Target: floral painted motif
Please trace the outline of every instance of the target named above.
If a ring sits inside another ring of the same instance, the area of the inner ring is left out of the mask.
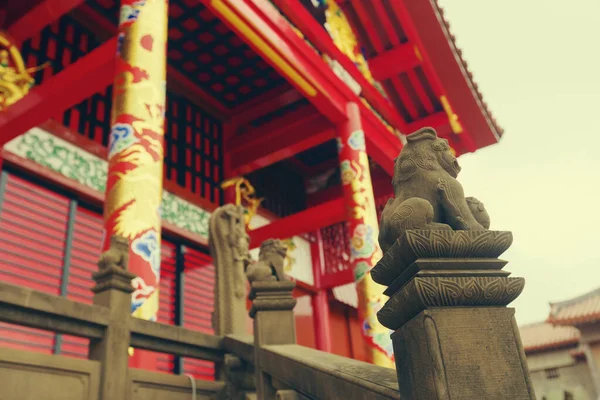
[[[131,124],[119,123],[113,125],[109,138],[109,148],[108,146],[109,154],[109,158],[115,154],[120,152],[130,147],[134,144],[141,141],[135,137],[134,130]]]
[[[351,252],[353,259],[364,258],[370,259],[377,248],[373,231],[373,227],[364,224],[360,224],[355,227],[353,236],[351,240]]]
[[[146,261],[150,265],[155,276],[158,282],[160,275],[160,268],[161,258],[160,260],[159,235],[154,231],[146,231],[141,237],[134,239],[131,245],[132,251]]]
[[[208,226],[210,217],[210,213],[166,191],[163,192],[162,211],[162,219],[190,232],[197,234],[203,238],[208,240]]]
[[[342,184],[347,185],[351,184],[353,180],[356,176],[356,172],[355,171],[352,167],[350,161],[346,160],[343,160],[340,165]]]
[[[137,1],[130,5],[123,4],[120,10],[119,23],[120,24],[135,22],[138,19],[141,9],[145,4],[145,0],[140,0],[142,1]]]
[[[35,162],[96,191],[105,192],[107,176],[107,162],[39,128],[34,128],[26,133],[14,139],[5,145],[5,149],[12,153]],[[204,239],[208,239],[208,225],[210,213],[166,191],[163,191],[162,204],[158,211],[162,213],[162,219],[182,229],[198,235]]]
[[[140,277],[136,277],[131,281],[134,291],[132,294],[131,313],[135,312],[144,302],[145,300],[155,292],[155,286],[148,286],[144,280]]]
[[[375,296],[370,299],[367,304],[367,315],[365,320],[363,323],[363,334],[367,337],[369,342],[388,357],[393,360],[394,356],[393,345],[390,339],[390,335],[394,332],[380,325],[376,317],[377,313],[383,306],[383,302],[379,296]]]
[[[5,149],[13,153],[59,173],[64,176],[72,179],[90,188],[103,192],[106,184],[107,170],[105,161],[89,153],[83,151],[67,142],[57,138],[38,128],[34,128],[5,145]]]
[[[361,261],[357,263],[354,269],[354,281],[357,282],[361,281],[364,278],[371,268],[369,264]]]
[[[348,144],[353,150],[358,151],[366,151],[366,147],[364,134],[362,130],[357,130],[359,131],[353,131],[348,140]]]

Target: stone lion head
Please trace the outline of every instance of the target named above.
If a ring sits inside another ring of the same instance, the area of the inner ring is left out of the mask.
[[[274,239],[269,239],[262,242],[260,247],[259,258],[264,259],[270,256],[279,256],[285,258],[287,254],[287,248],[280,240]]]
[[[446,172],[455,179],[461,169],[456,158],[452,153],[447,140],[438,137],[436,131],[432,128],[427,127],[421,129],[416,132],[411,134],[406,137],[407,143],[403,148],[399,156],[395,161],[393,184],[406,181],[415,175],[419,170],[436,171],[442,170]]]

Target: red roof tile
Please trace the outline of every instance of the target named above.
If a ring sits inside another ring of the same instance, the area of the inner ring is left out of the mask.
[[[551,303],[551,310],[547,322],[557,325],[575,325],[586,324],[600,321],[600,288],[596,290],[573,299],[557,303]]]
[[[538,323],[520,327],[520,332],[523,345],[525,351],[530,352],[564,347],[577,344],[580,338],[580,331],[574,327],[568,326],[554,326],[549,323]]]

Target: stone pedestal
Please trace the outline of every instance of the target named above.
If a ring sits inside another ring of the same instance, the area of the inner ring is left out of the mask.
[[[277,398],[278,385],[271,380],[270,376],[264,374],[261,368],[261,346],[274,345],[296,344],[295,321],[293,311],[296,301],[291,295],[296,283],[288,281],[254,281],[251,286],[250,299],[253,303],[249,314],[254,320],[254,336],[255,362],[257,398],[263,400],[273,400]]]
[[[90,341],[89,352],[89,359],[99,361],[101,365],[100,400],[125,400],[128,383],[128,365],[129,357],[128,350],[130,342],[130,331],[131,293],[135,290],[131,285],[131,280],[136,276],[120,266],[114,265],[108,265],[100,271],[93,274],[93,278],[96,284],[92,290],[94,294],[93,302],[97,305],[103,306],[109,309],[109,324],[102,339]]]
[[[524,287],[524,278],[509,277],[510,273],[502,270],[506,262],[496,258],[512,244],[511,232],[475,231],[408,231],[388,252],[374,271],[375,276],[391,278],[395,271],[396,277],[384,293],[391,297],[378,313],[378,318],[382,324],[395,331],[392,336],[401,397],[416,400],[483,400],[522,400],[535,398],[517,326],[514,317],[514,309],[505,307],[519,296]]]

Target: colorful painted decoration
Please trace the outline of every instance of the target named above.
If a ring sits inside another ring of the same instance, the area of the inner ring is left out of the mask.
[[[132,298],[132,312],[134,316],[155,321],[158,309],[158,292],[160,272],[161,210],[164,149],[164,133],[167,21],[168,2],[164,0],[148,0],[144,1],[122,0],[118,32],[119,42],[117,52],[114,87],[113,92],[112,127],[110,137],[105,209],[105,238],[104,249],[108,248],[108,240],[113,234],[128,238],[130,242],[129,269],[137,276],[132,283],[135,289]]]
[[[35,81],[31,74],[46,67],[48,62],[38,67],[30,68],[26,68],[22,56],[10,37],[5,32],[0,32],[0,111],[13,104],[26,95],[33,86]]]
[[[383,256],[377,241],[378,233],[378,224],[369,166],[369,160],[366,153],[364,132],[360,129],[360,118],[357,106],[355,114],[346,128],[340,131],[341,146],[338,145],[344,193],[348,215],[349,232],[351,232],[350,245],[351,254],[350,263],[353,270],[357,289],[359,317],[363,321],[362,325],[364,338],[371,350],[370,358],[372,362],[378,365],[393,368],[394,364],[392,343],[390,337],[391,331],[381,325],[377,319],[377,313],[381,307],[385,303],[384,288],[373,281],[369,272],[376,263]]]
[[[336,1],[328,1],[320,0],[320,7],[326,6],[326,28],[335,44],[341,52],[347,56],[352,61],[353,61],[359,70],[370,83],[375,82],[356,36],[349,22],[343,12],[338,5]]]

